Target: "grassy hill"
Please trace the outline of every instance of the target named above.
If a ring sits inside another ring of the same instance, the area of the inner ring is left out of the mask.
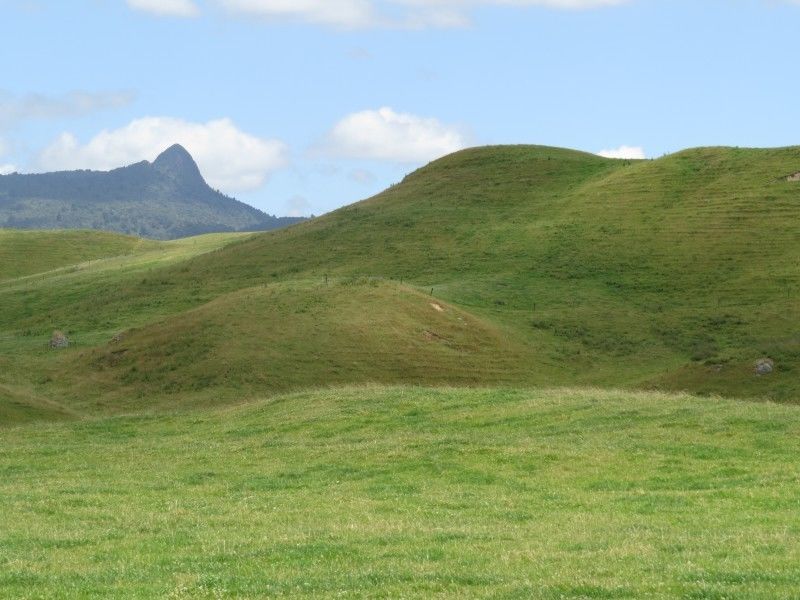
[[[247,238],[248,234],[212,234],[170,242],[145,241],[121,235],[84,231],[27,232],[0,230],[0,251],[6,259],[0,265],[0,272],[18,277],[0,278],[0,305],[4,306],[0,313],[0,422],[4,425],[34,420],[73,416],[78,396],[69,389],[66,379],[56,379],[60,366],[73,352],[106,342],[123,330],[148,320],[159,303],[156,294],[138,302],[123,298],[132,281],[139,281],[171,265],[184,263],[192,257],[212,252],[226,245]],[[58,353],[48,347],[54,329],[63,330],[70,339],[71,347]],[[87,387],[88,380],[78,370],[70,373]],[[151,307],[151,313],[143,315],[142,306]],[[117,294],[103,295],[110,290]]]
[[[188,276],[205,276],[247,282],[306,277],[371,275],[412,282],[446,300],[521,331],[548,349],[549,360],[593,375],[596,383],[652,383],[671,388],[792,398],[796,393],[794,370],[800,365],[800,333],[797,328],[800,293],[800,186],[784,178],[800,166],[800,148],[762,150],[723,148],[696,149],[652,161],[613,161],[575,152],[536,147],[499,147],[468,150],[432,163],[377,197],[275,235],[254,238],[189,267]],[[779,370],[772,378],[751,378],[753,362],[762,356],[773,356]],[[625,366],[641,365],[636,374]]]
[[[158,247],[157,243],[129,236],[105,232],[86,230],[60,231],[28,231],[0,229],[0,281],[22,277],[94,260],[131,254]]]
[[[799,489],[800,415],[795,407],[657,394],[562,390],[538,392],[374,387],[298,393],[205,412],[18,427],[4,431],[0,465],[0,587],[9,598],[239,598],[286,597],[341,598],[790,598],[800,586],[797,501]]]
[[[55,377],[68,383],[78,402],[100,393],[104,410],[117,411],[128,402],[134,406],[144,398],[165,398],[171,408],[184,401],[196,406],[203,402],[231,402],[268,389],[272,392],[342,385],[354,381],[427,384],[484,385],[525,381],[526,367],[534,353],[518,336],[512,336],[499,327],[407,287],[379,282],[345,281],[324,286],[295,283],[251,288],[228,294],[198,308],[126,333],[118,340],[86,353],[78,353]]]
[[[800,185],[785,178],[800,168],[800,148],[768,149],[703,148],[648,161],[618,161],[573,151],[533,146],[473,148],[435,161],[374,198],[284,230],[254,236],[210,238],[199,247],[197,237],[31,278],[8,279],[0,285],[0,346],[14,356],[5,360],[26,372],[30,393],[83,410],[227,402],[246,393],[266,394],[332,383],[489,383],[505,385],[592,385],[679,390],[795,401],[799,391],[800,323]],[[65,330],[77,343],[69,351],[54,354],[44,347],[53,329]],[[464,332],[447,328],[426,297],[473,325]],[[753,363],[764,356],[776,361],[775,373],[756,377]],[[4,374],[0,383],[24,386],[23,377]]]

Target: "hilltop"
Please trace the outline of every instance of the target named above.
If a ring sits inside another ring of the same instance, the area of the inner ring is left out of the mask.
[[[173,145],[158,156],[154,162],[144,161],[107,172],[89,171],[84,170],[37,174],[13,174],[0,176],[0,227],[23,229],[98,229],[157,239],[172,239],[211,232],[268,230],[292,224],[303,219],[274,217],[216,191],[207,185],[191,155],[181,145]]]

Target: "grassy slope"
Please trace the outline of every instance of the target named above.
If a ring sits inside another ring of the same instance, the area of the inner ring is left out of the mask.
[[[13,598],[260,598],[264,597],[509,598],[789,598],[800,587],[800,518],[796,509],[799,488],[800,413],[793,407],[642,393],[423,390],[414,388],[373,388],[306,392],[194,415],[168,415],[22,427],[4,430],[0,459],[0,589]]]
[[[694,389],[795,400],[798,390],[798,264],[800,188],[779,179],[800,163],[799,150],[702,149],[631,165],[553,148],[516,147],[472,150],[437,161],[376,198],[291,229],[255,237],[211,236],[87,257],[91,262],[50,264],[53,252],[30,252],[30,266],[0,284],[0,423],[21,425],[0,429],[0,591],[14,598],[131,597],[504,597],[508,598],[791,597],[800,584],[797,510],[800,416],[794,407],[646,393],[512,390],[518,384],[586,383]],[[363,381],[506,386],[493,391],[381,387],[306,391],[242,405],[242,399],[283,390]],[[780,370],[771,377],[753,377],[751,361],[764,353],[776,358]],[[53,328],[65,329],[76,346],[60,353],[45,347]],[[148,408],[149,416],[85,419],[85,415]],[[178,408],[229,403],[188,414]],[[34,419],[70,422],[23,424]]]
[[[502,364],[517,365],[489,381],[501,383],[650,386],[790,400],[798,398],[800,267],[795,259],[800,249],[800,187],[780,177],[798,169],[800,149],[748,150],[717,148],[691,150],[653,161],[625,162],[554,148],[520,146],[472,149],[436,161],[376,197],[287,230],[231,241],[215,252],[189,251],[169,259],[126,261],[35,280],[14,280],[0,285],[0,330],[5,348],[21,353],[17,363],[38,374],[33,393],[56,398],[80,391],[80,403],[91,405],[115,382],[147,382],[142,405],[169,402],[206,380],[187,366],[198,351],[196,333],[226,322],[220,335],[200,342],[208,356],[223,355],[234,367],[211,361],[204,375],[215,384],[209,393],[235,395],[245,388],[266,393],[329,381],[420,381],[418,372],[400,360],[394,368],[364,366],[357,344],[379,349],[386,338],[404,344],[419,335],[419,320],[402,332],[391,318],[392,297],[362,296],[363,285],[328,297],[319,321],[300,323],[294,306],[306,304],[299,290],[321,285],[326,274],[333,286],[360,277],[381,278],[408,291],[423,290],[500,333],[496,347],[484,349]],[[453,362],[446,351],[425,356],[431,383],[442,382],[441,372],[454,368],[448,381],[464,383],[460,374],[472,364]],[[109,361],[98,375],[98,355],[113,354],[112,335],[136,327],[129,360]],[[340,358],[334,342],[318,349],[318,340],[333,339],[371,318],[375,340],[348,341]],[[40,350],[55,327],[69,331],[83,346],[55,357]],[[265,365],[275,342],[283,349],[279,373],[255,386],[255,376],[240,365]],[[279,313],[265,303],[241,310],[234,305],[258,287],[278,299]],[[779,370],[770,377],[754,377],[752,363],[765,354],[775,359]],[[167,356],[158,347],[169,336],[178,348]],[[99,385],[86,390],[68,382],[91,379]],[[282,322],[295,324],[275,338],[269,333]],[[252,339],[260,337],[270,343],[255,348]],[[292,361],[304,364],[300,375]],[[341,377],[330,373],[334,363]]]
[[[435,294],[535,336],[561,368],[590,373],[594,382],[606,384],[653,382],[666,387],[791,399],[798,396],[796,371],[800,366],[800,335],[795,324],[800,320],[800,186],[782,178],[800,165],[800,147],[764,150],[721,148],[693,149],[657,160],[629,163],[538,147],[502,147],[464,151],[433,163],[377,197],[276,236],[255,238],[196,266],[198,273],[232,272],[236,278],[358,273],[398,278],[435,288]],[[774,357],[780,369],[772,378],[753,378],[752,363],[763,355]]]
[[[0,422],[4,425],[25,423],[35,421],[57,421],[77,418],[77,413],[55,402],[41,397],[33,396],[25,388],[17,389],[12,386],[0,385]]]
[[[435,295],[493,321],[511,327],[542,349],[538,359],[547,364],[540,379],[546,383],[557,370],[598,384],[657,385],[668,388],[791,399],[798,397],[796,372],[800,365],[800,338],[795,325],[800,319],[800,265],[795,258],[800,251],[800,185],[782,179],[800,165],[800,147],[768,150],[713,148],[691,150],[653,161],[626,163],[565,150],[526,146],[471,149],[434,162],[378,196],[303,225],[246,241],[170,274],[177,290],[193,282],[212,280],[219,293],[242,286],[304,278],[371,276],[391,278],[434,290]],[[767,354],[778,362],[778,373],[768,378],[753,377],[753,361]]]
[[[76,354],[53,376],[69,383],[74,405],[90,411],[114,411],[162,398],[165,405],[231,402],[265,390],[275,392],[346,384],[352,382],[482,385],[523,381],[535,351],[507,331],[408,287],[384,282],[359,280],[325,284],[295,282],[246,289],[223,296],[196,309],[125,333],[121,341]]]
[[[158,247],[157,243],[133,237],[104,232],[83,230],[73,231],[28,231],[0,229],[0,281],[21,277],[99,259],[130,254]]]
[[[74,397],[65,381],[52,379],[60,374],[53,367],[74,350],[106,342],[120,331],[148,321],[158,309],[158,298],[152,296],[135,300],[124,299],[124,291],[132,280],[140,281],[170,265],[184,262],[197,255],[212,252],[228,244],[247,238],[247,234],[212,234],[171,242],[150,242],[119,235],[94,232],[21,232],[0,230],[0,248],[8,253],[10,261],[1,263],[0,273],[26,273],[21,276],[0,281],[0,351],[0,423],[6,424],[46,418],[62,418],[70,415]],[[62,354],[50,350],[47,343],[54,329],[63,329],[71,339],[74,347]],[[115,290],[117,295],[103,295],[107,290]],[[69,314],[71,318],[61,319],[58,314]],[[149,313],[142,311],[142,307],[152,307]]]

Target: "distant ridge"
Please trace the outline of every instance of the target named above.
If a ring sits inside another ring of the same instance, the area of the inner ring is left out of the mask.
[[[112,231],[157,239],[171,239],[212,232],[257,231],[273,229],[299,222],[302,218],[272,216],[214,190],[205,181],[190,153],[181,145],[175,144],[159,155],[152,163],[144,161],[106,172],[82,170],[37,174],[13,174],[0,177],[0,227],[20,229],[92,229]]]

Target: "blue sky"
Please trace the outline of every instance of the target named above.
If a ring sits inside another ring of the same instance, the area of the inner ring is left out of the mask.
[[[782,0],[73,0],[0,0],[0,49],[5,62],[0,85],[0,172],[83,168],[106,169],[153,157],[173,141],[187,146],[214,187],[273,214],[319,214],[372,195],[429,160],[465,146],[502,143],[533,143],[651,157],[699,145],[776,146],[800,144],[799,2]]]

